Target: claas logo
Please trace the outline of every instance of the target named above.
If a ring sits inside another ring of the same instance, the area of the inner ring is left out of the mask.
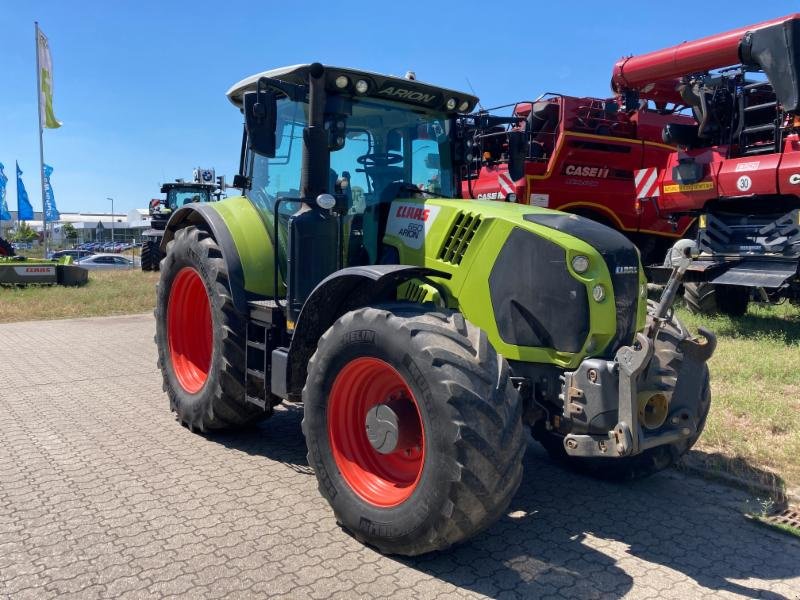
[[[425,222],[428,220],[430,214],[430,210],[426,208],[406,205],[402,205],[397,208],[396,217],[410,219]]]

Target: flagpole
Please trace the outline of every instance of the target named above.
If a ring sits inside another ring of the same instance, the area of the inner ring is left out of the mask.
[[[36,92],[38,112],[39,149],[40,159],[40,179],[43,223],[44,245],[44,257],[47,258],[48,250],[47,225],[47,219],[45,198],[44,175],[43,146],[42,112],[41,97],[41,72],[39,56],[39,32],[38,21],[35,21],[35,40],[36,62],[36,74],[37,88]]]

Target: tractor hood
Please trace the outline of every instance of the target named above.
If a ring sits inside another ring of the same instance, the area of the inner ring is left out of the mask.
[[[572,366],[587,355],[610,357],[622,345],[629,344],[645,320],[646,302],[640,295],[646,286],[637,251],[629,240],[614,230],[585,218],[531,206],[487,201],[398,199],[391,204],[383,243],[397,248],[400,264],[419,265],[450,274],[442,283],[468,319],[487,331],[496,349],[507,358]],[[576,257],[586,257],[589,265],[583,267]],[[582,272],[574,270],[577,263]]]

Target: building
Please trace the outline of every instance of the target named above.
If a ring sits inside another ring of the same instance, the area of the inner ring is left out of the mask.
[[[52,241],[58,243],[64,241],[62,225],[69,222],[76,230],[78,234],[78,243],[89,241],[109,241],[112,237],[112,228],[115,240],[134,241],[140,241],[142,231],[150,226],[150,218],[146,209],[134,209],[125,214],[115,213],[112,217],[112,213],[75,213],[61,212],[59,221],[48,224]],[[26,221],[33,229],[41,233],[43,226],[43,216],[41,211],[35,211],[33,220]],[[12,221],[3,221],[0,225],[0,232],[13,231],[17,222],[17,211],[11,211]]]

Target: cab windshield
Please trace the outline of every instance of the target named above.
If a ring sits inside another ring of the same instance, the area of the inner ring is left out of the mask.
[[[446,115],[385,101],[334,96],[331,100],[325,123],[329,130],[330,164],[327,191],[346,200],[347,210],[343,220],[344,234],[354,240],[360,239],[358,250],[345,250],[345,264],[373,264],[380,259],[381,208],[396,198],[407,198],[425,196],[454,197],[453,159],[449,134],[450,122]],[[277,245],[281,275],[284,276],[288,219],[304,209],[297,200],[300,196],[303,144],[302,136],[308,117],[308,104],[282,99],[278,101],[275,157],[269,158],[248,151],[247,161],[251,182],[248,197],[260,210],[272,238],[275,216],[278,220],[278,239],[272,241]],[[280,198],[277,214],[275,208]]]
[[[451,145],[447,134],[450,124],[445,114],[414,110],[408,106],[362,98],[346,99],[346,106],[337,108],[342,113],[328,119],[328,124],[338,128],[341,135],[330,152],[329,193],[345,194],[350,214],[361,213],[369,206],[414,194],[415,190],[435,196],[454,197],[454,187]],[[249,156],[252,181],[251,199],[268,213],[273,213],[277,198],[299,198],[300,186],[303,129],[306,125],[308,105],[283,99],[278,102],[277,149],[274,159],[253,154]],[[290,211],[292,206],[282,207],[279,212]]]
[[[208,202],[210,197],[210,193],[208,189],[184,188],[176,187],[168,190],[167,201],[169,207],[175,210],[187,204],[199,202]]]

